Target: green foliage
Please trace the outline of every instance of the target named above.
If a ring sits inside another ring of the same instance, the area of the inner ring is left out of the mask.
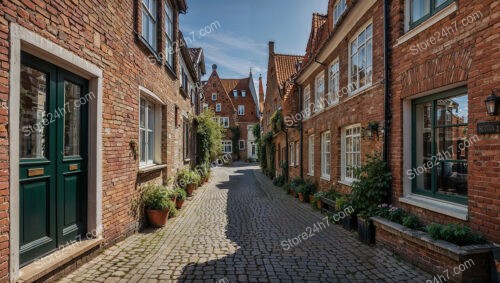
[[[354,181],[352,185],[352,194],[354,209],[358,211],[360,214],[364,214],[365,217],[373,215],[378,205],[382,204],[388,197],[392,178],[391,172],[387,168],[386,163],[380,159],[379,154],[377,153],[371,155],[367,155],[367,160],[365,164],[359,168],[355,168],[355,176],[357,180]]]
[[[283,129],[284,125],[284,118],[281,110],[276,110],[272,115],[270,119],[272,126],[273,131],[276,132],[280,131]]]
[[[276,150],[276,146],[273,144],[271,144],[270,149],[270,155],[269,157],[270,161],[270,166],[268,172],[270,177],[273,178],[274,178],[276,170],[275,161]]]
[[[256,140],[260,140],[261,136],[261,131],[260,124],[257,124],[252,128],[253,134]]]
[[[175,203],[174,205],[172,201],[173,206],[169,209],[169,218],[172,218],[177,216],[178,215],[178,211],[175,205]]]
[[[460,246],[476,244],[480,244],[485,242],[483,238],[479,235],[472,232],[470,228],[462,225],[453,224],[441,225],[436,223],[432,223],[426,227],[427,231],[432,238],[438,240],[443,240]]]
[[[344,210],[346,208],[350,206],[352,206],[352,200],[350,196],[348,195],[343,195],[335,199],[336,209],[340,211],[340,210]]]
[[[188,169],[183,169],[178,173],[177,177],[177,181],[179,185],[181,188],[185,188],[189,185],[195,184],[197,185],[199,184],[201,179],[200,175],[196,172]]]
[[[419,228],[420,224],[418,217],[412,214],[408,214],[408,215],[403,217],[402,222],[403,225],[408,228],[415,229]]]
[[[169,191],[164,186],[156,184],[151,185],[146,185],[143,190],[142,196],[143,204],[146,209],[155,210],[162,210],[175,208],[174,204],[170,198]]]
[[[305,184],[305,181],[299,177],[294,178],[291,182],[291,188],[295,190],[301,185]]]
[[[222,137],[224,132],[224,128],[217,122],[213,120],[215,116],[214,112],[210,109],[205,111],[201,114],[195,118],[197,125],[198,155],[197,163],[202,164],[209,163],[211,159],[213,159],[222,153],[222,150],[221,146],[222,142]]]
[[[241,135],[240,129],[238,125],[231,127],[230,129],[232,133],[232,138],[231,136],[233,152],[234,153],[238,155],[238,159],[240,159],[239,152],[239,142]]]
[[[276,177],[273,181],[273,184],[276,186],[281,187],[285,184],[285,180],[284,176],[280,176]]]
[[[180,188],[176,190],[175,189],[176,198],[179,200],[186,200],[187,196],[187,192],[184,189]]]
[[[315,183],[311,181],[308,180],[298,186],[296,191],[301,193],[304,195],[312,195],[317,191],[317,187]]]
[[[403,224],[403,219],[406,215],[406,214],[403,209],[391,205],[383,204],[379,205],[377,209],[375,210],[375,214],[379,216],[387,219],[393,222],[395,222],[399,224]]]

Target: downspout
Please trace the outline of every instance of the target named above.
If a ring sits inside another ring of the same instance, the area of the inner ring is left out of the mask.
[[[302,119],[299,119],[299,123],[300,139],[300,178],[303,179],[303,128]],[[302,111],[302,88],[299,84],[298,86],[299,106],[299,111]]]
[[[383,3],[384,27],[384,32],[383,36],[384,40],[384,120],[383,155],[383,160],[386,164],[386,165],[389,170],[388,156],[388,152],[389,132],[391,117],[390,105],[389,82],[389,59],[388,57],[389,53],[388,30],[389,25],[388,8],[388,0],[384,0]]]

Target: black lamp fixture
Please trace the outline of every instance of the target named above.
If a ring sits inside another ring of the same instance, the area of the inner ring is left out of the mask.
[[[484,102],[485,102],[486,110],[487,110],[487,114],[492,116],[496,115],[497,109],[496,110],[496,105],[499,100],[499,98],[494,94],[496,93],[492,93],[492,94],[488,96]]]
[[[375,121],[370,121],[366,129],[365,128],[365,133],[366,137],[368,140],[372,140],[374,136],[376,136],[378,140],[379,136],[379,123]]]

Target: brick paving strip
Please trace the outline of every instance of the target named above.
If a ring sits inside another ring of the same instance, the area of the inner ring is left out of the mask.
[[[61,282],[217,282],[225,278],[225,282],[410,282],[424,282],[433,276],[397,259],[385,249],[363,245],[349,232],[333,224],[296,246],[285,251],[281,245],[282,241],[299,235],[325,217],[308,205],[300,203],[275,186],[260,173],[257,166],[238,164],[232,167],[216,168],[210,183],[197,190],[194,199],[189,201],[176,218],[170,220],[164,228],[136,234],[111,247],[61,280]]]

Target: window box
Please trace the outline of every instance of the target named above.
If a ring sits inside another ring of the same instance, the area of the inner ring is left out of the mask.
[[[423,269],[435,274],[442,275],[444,270],[448,270],[453,276],[453,282],[490,282],[491,270],[490,263],[492,260],[492,245],[487,244],[463,246],[459,246],[445,241],[432,239],[427,233],[422,231],[411,229],[399,224],[380,217],[371,217],[375,227],[375,240],[377,245],[381,245],[394,252],[404,259],[418,266]],[[453,269],[459,266],[467,266],[468,268],[458,274],[453,274]],[[474,264],[469,261],[472,259]],[[434,264],[438,261],[439,265]]]

